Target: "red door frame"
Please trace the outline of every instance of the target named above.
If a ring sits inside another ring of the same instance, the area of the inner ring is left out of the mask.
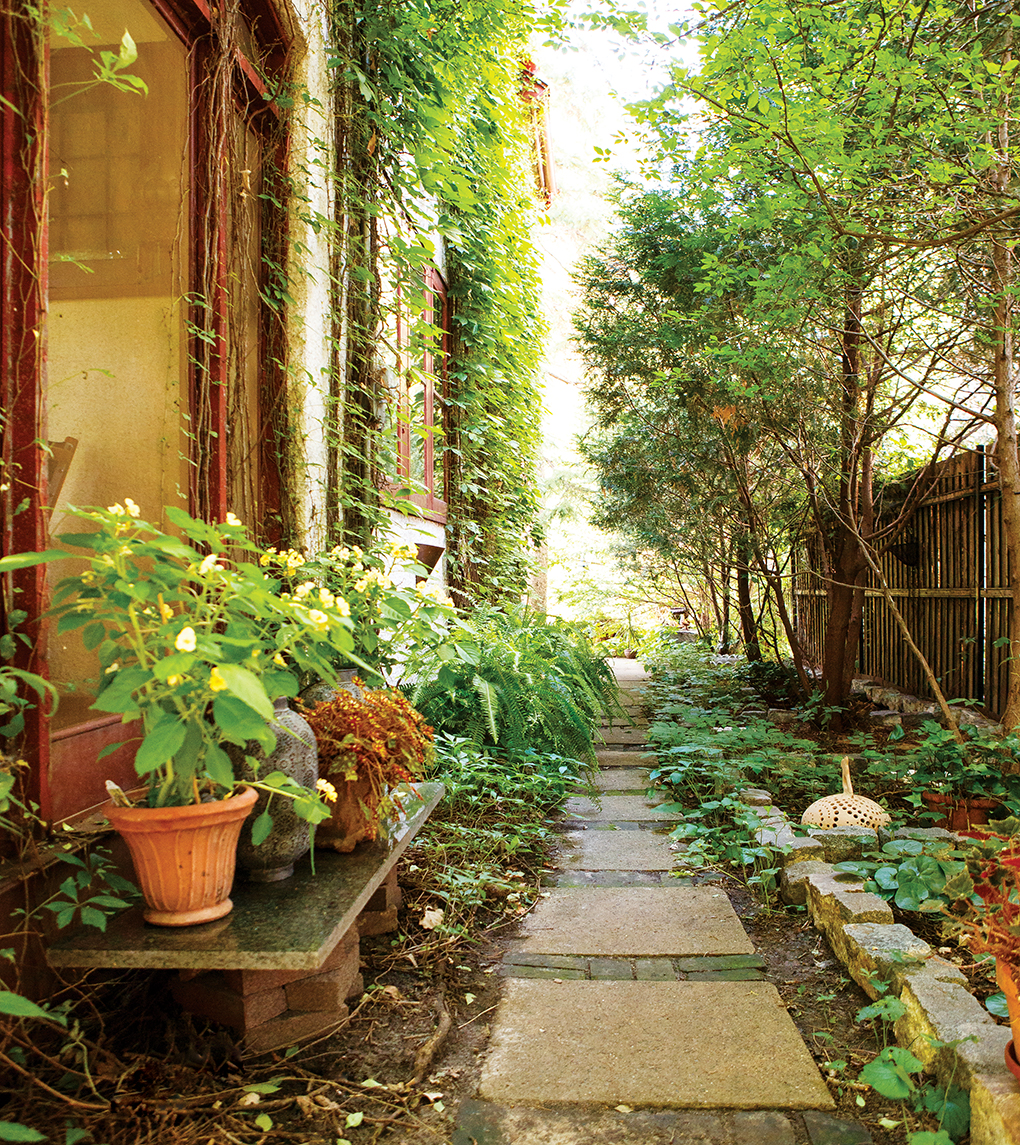
[[[0,91],[19,111],[0,100],[0,401],[6,420],[0,423],[0,444],[5,465],[0,474],[0,521],[3,554],[48,548],[46,476],[45,327],[47,289],[47,241],[45,211],[47,115],[45,93],[48,54],[43,31],[26,16],[8,10],[0,18]],[[208,58],[212,16],[206,0],[150,0],[170,29],[190,48],[190,143],[189,198],[193,222],[188,283],[201,282],[202,219],[213,221],[220,272],[214,285],[212,326],[218,337],[211,359],[212,428],[215,435],[211,463],[204,477],[205,489],[191,488],[192,511],[201,505],[208,517],[223,520],[228,510],[226,440],[227,363],[224,351],[227,325],[226,201],[218,202],[214,214],[204,210],[209,198],[200,178],[206,141],[197,99]],[[68,792],[53,780],[50,732],[43,707],[27,711],[22,753],[30,764],[25,793],[47,821],[84,809],[68,805]],[[20,645],[16,665],[46,675],[46,624],[38,620],[47,603],[45,568],[38,567],[13,573],[5,584],[4,599],[33,618],[23,629],[32,645]],[[246,7],[267,69],[282,70],[290,38],[270,0],[252,0]],[[235,88],[251,116],[266,113],[265,90],[248,61],[239,56]],[[95,742],[87,755],[110,742],[118,717],[81,726]],[[279,508],[280,476],[268,468],[267,501]],[[278,371],[266,380],[274,398],[283,382]],[[196,405],[194,367],[188,381],[192,414]],[[62,745],[73,739],[70,728],[57,738]],[[133,753],[124,751],[120,764],[129,763]],[[111,770],[117,765],[117,757],[108,757]]]

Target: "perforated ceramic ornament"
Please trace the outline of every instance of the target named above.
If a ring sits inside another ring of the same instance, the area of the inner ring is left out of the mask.
[[[802,816],[802,823],[826,829],[847,826],[875,829],[890,823],[890,815],[872,799],[854,794],[849,769],[849,757],[844,757],[842,764],[843,792],[818,799],[807,808]]]

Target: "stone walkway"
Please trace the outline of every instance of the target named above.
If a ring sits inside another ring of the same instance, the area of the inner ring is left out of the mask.
[[[506,981],[480,1083],[479,1099],[463,1103],[452,1145],[678,1145],[868,1145],[870,1138],[861,1126],[834,1119],[828,1090],[726,896],[720,889],[670,877],[674,855],[667,832],[675,818],[646,799],[647,767],[640,696],[645,674],[636,661],[614,660],[623,704],[635,721],[604,727],[605,748],[598,752],[597,799],[581,793],[566,802],[561,846],[545,893],[508,952],[502,969]]]

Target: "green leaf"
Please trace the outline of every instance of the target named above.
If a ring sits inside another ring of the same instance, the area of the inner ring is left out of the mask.
[[[364,1119],[364,1114],[361,1110],[347,1115],[345,1122],[345,1128],[355,1128],[361,1125]]]
[[[262,1113],[255,1117],[254,1124],[264,1131],[272,1130],[273,1125],[272,1118],[266,1113]]]
[[[187,726],[175,715],[167,713],[149,730],[138,749],[135,759],[135,769],[139,775],[145,775],[171,760],[183,746],[186,736]]]
[[[114,674],[112,681],[100,694],[91,706],[98,711],[134,714],[138,709],[133,693],[151,679],[150,673],[138,667],[132,667],[121,670]]]
[[[274,1082],[256,1082],[244,1086],[243,1088],[245,1093],[256,1093],[264,1095],[272,1094],[279,1091],[280,1085]]]
[[[237,664],[223,663],[216,666],[231,693],[250,707],[266,720],[271,721],[274,715],[273,706],[260,679],[247,669]]]
[[[264,842],[271,832],[273,822],[268,807],[255,820],[252,825],[251,832],[251,840],[253,844],[257,846]]]
[[[859,1080],[870,1085],[882,1096],[896,1100],[906,1099],[916,1088],[909,1074],[922,1072],[923,1063],[902,1046],[892,1046],[886,1048],[871,1062],[860,1071]]]
[[[49,1012],[28,999],[18,994],[7,991],[0,991],[0,1012],[14,1016],[23,1017],[49,1019],[54,1020],[66,1025],[66,1021],[58,1014]]]
[[[204,763],[206,772],[213,781],[222,787],[229,788],[233,786],[235,779],[232,761],[227,753],[220,746],[213,744],[207,744]]]
[[[66,559],[74,555],[61,550],[50,549],[38,552],[14,554],[0,559],[0,574],[35,566],[50,561],[60,559]]]
[[[234,695],[219,693],[213,703],[213,719],[226,739],[238,746],[244,747],[250,740],[262,739],[267,730],[266,721],[246,703]]]
[[[37,1130],[21,1123],[8,1121],[0,1121],[0,1141],[17,1142],[41,1142],[47,1140],[46,1136]]]

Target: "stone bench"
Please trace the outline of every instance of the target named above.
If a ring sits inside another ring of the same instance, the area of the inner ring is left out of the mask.
[[[389,825],[388,838],[361,844],[350,854],[316,851],[314,875],[309,858],[303,859],[290,879],[268,884],[237,881],[232,892],[233,911],[222,919],[188,928],[163,928],[145,924],[137,907],[111,918],[105,933],[87,929],[49,945],[50,963],[61,967],[173,969],[180,972],[173,986],[174,997],[186,1010],[237,1029],[247,1053],[261,1053],[293,1044],[337,1026],[348,1015],[347,999],[361,992],[360,937],[396,929],[400,899],[396,863],[445,792],[441,783],[416,784],[419,801],[405,801],[405,818]]]

